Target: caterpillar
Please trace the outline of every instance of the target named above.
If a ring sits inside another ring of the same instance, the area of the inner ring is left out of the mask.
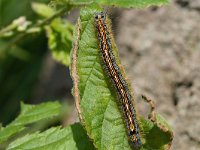
[[[129,138],[129,140],[134,146],[138,148],[142,145],[139,132],[139,127],[138,122],[136,116],[136,111],[134,107],[133,98],[130,91],[127,83],[120,70],[119,66],[117,65],[115,57],[113,53],[111,41],[111,36],[109,32],[107,22],[108,18],[106,14],[107,13],[101,12],[97,13],[96,13],[94,18],[95,22],[96,30],[98,38],[99,46],[101,54],[106,71],[110,78],[112,83],[116,90],[120,104],[125,124],[127,129],[127,133]]]

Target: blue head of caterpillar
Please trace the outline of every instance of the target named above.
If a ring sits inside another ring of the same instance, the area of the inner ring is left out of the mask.
[[[100,19],[104,21],[106,17],[106,13],[102,12],[98,12],[100,13],[96,13],[95,18],[96,22],[97,21]]]

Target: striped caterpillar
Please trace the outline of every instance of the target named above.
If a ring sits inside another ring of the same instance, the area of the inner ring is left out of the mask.
[[[105,67],[106,71],[110,78],[112,82],[114,87],[115,87],[122,110],[123,115],[127,130],[129,139],[133,144],[135,147],[139,147],[142,145],[139,132],[139,127],[138,122],[136,116],[136,111],[134,107],[133,100],[133,98],[129,89],[128,85],[123,76],[118,65],[117,65],[115,57],[113,53],[110,34],[108,31],[108,27],[106,22],[107,18],[106,13],[100,12],[101,13],[96,13],[95,18],[96,31],[97,33],[100,50]]]

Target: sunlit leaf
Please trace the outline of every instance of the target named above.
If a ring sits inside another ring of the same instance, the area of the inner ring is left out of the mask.
[[[48,6],[42,3],[38,3],[34,2],[33,4],[32,2],[32,9],[38,14],[43,17],[48,17],[53,15],[54,14],[54,10]]]
[[[93,150],[94,148],[92,142],[89,140],[85,131],[79,123],[77,123],[63,128],[59,127],[54,127],[49,129],[44,132],[40,133],[38,132],[33,134],[27,135],[23,137],[18,139],[12,143],[8,146],[7,150],[22,149],[26,149],[49,150]]]
[[[48,42],[49,47],[52,53],[53,58],[59,62],[67,66],[69,66],[70,60],[70,51],[72,47],[72,39],[73,25],[69,22],[65,20],[57,19],[51,23],[51,25],[46,27],[47,30]]]
[[[0,131],[0,144],[5,141],[14,136],[22,131],[22,130],[27,129],[27,125],[38,122],[39,121],[45,121],[46,119],[46,122],[53,120],[59,116],[61,115],[61,105],[57,102],[47,102],[49,103],[45,103],[38,105],[27,105],[22,103],[21,106],[21,112],[19,116],[11,123]]]

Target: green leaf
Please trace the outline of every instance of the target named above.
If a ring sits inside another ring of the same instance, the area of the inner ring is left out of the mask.
[[[4,142],[10,138],[11,137],[15,136],[22,131],[29,128],[25,126],[38,122],[39,121],[44,121],[48,122],[52,121],[56,118],[58,118],[61,114],[61,105],[57,102],[47,102],[49,103],[45,103],[38,105],[28,105],[21,103],[21,112],[19,116],[10,124],[4,128],[0,130],[0,144]]]
[[[83,9],[80,14],[80,19],[76,25],[76,29],[74,33],[73,43],[72,62],[72,68],[71,72],[74,83],[74,88],[73,90],[76,101],[76,105],[79,113],[80,118],[90,138],[94,141],[94,145],[99,149],[107,149],[111,150],[116,149],[125,149],[130,150],[134,148],[129,144],[127,135],[121,112],[118,105],[115,89],[110,85],[111,83],[109,78],[107,74],[105,73],[103,64],[101,58],[100,51],[98,45],[94,22],[94,14],[97,12],[103,11],[99,8],[93,6],[93,9]],[[172,133],[171,129],[166,125],[166,121],[157,116],[157,121],[156,123],[146,120],[142,117],[139,117],[139,124],[141,132],[141,138],[143,145],[141,149],[146,150],[152,149],[157,150],[163,150],[171,146],[172,137]],[[115,54],[117,62],[121,67],[114,41],[112,41],[113,53]]]
[[[145,118],[140,117],[140,124],[142,132],[143,148],[142,146],[141,150],[147,150],[151,149],[156,150],[166,150],[170,149],[172,140],[173,140],[173,135],[171,127],[168,124],[160,115],[156,115],[157,123],[152,123],[151,121],[147,120],[143,119]]]
[[[38,14],[43,17],[49,17],[53,15],[54,14],[54,10],[48,6],[42,3],[38,3],[34,2],[33,4],[32,2],[32,9]]]
[[[99,5],[108,6],[120,7],[129,8],[143,8],[151,6],[160,6],[166,4],[167,4],[172,0],[73,0],[69,1],[63,0],[53,0],[52,3],[56,5],[61,5],[72,4],[72,5],[77,7],[86,6],[91,6],[91,4],[95,3]]]
[[[86,133],[82,126],[78,123],[62,128],[60,127],[54,127],[49,129],[44,132],[40,133],[38,132],[33,134],[27,135],[23,137],[18,139],[12,143],[8,146],[7,150],[22,149],[28,149],[47,150],[79,150],[77,149],[84,150],[93,150],[94,148],[92,143],[88,138]]]
[[[130,8],[142,8],[152,6],[156,6],[154,5],[160,6],[166,4],[167,4],[172,0],[93,0],[87,1],[89,0],[72,0],[72,2],[71,3],[75,5],[80,6],[82,4],[88,5],[90,6],[93,2],[100,5],[107,6],[121,7]],[[68,1],[58,0],[55,2],[59,3],[57,2],[64,3],[69,3]]]
[[[70,60],[70,51],[72,47],[72,41],[73,25],[69,22],[65,20],[62,20],[58,18],[59,19],[54,20],[51,24],[51,25],[46,27],[47,31],[48,40],[48,44],[51,51],[54,59],[63,64],[67,66],[69,66]]]
[[[148,7],[154,5],[158,5],[158,6],[169,3],[170,0],[122,0],[124,1],[120,0],[99,0],[101,1],[96,0],[103,5],[110,6],[120,7],[133,8],[133,7],[135,8],[139,8]]]

